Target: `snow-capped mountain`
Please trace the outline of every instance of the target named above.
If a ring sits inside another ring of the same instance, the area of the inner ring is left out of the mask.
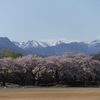
[[[53,46],[57,44],[53,42],[44,42],[40,41],[30,40],[31,41],[23,42],[17,42],[13,41],[14,44],[19,47],[23,49],[26,49],[34,47],[34,48],[38,48],[42,47]]]
[[[100,52],[100,40],[98,39],[95,40],[87,44],[89,49],[91,51],[91,55],[92,54]]]
[[[91,45],[95,45],[100,43],[100,40],[95,40],[90,43]]]
[[[15,52],[19,52],[26,55],[27,54],[31,54],[44,55],[48,56],[57,55],[62,55],[66,52],[71,52],[75,54],[79,53],[83,53],[87,55],[90,55],[96,53],[100,53],[100,40],[95,40],[89,43],[84,42],[74,41],[72,42],[61,39],[60,40],[46,41],[40,41],[32,40],[25,42],[20,43],[18,42],[14,42],[16,41],[11,42],[8,38],[4,38],[0,37],[0,49],[9,49],[14,51]]]
[[[48,45],[46,46],[54,46],[64,43],[63,41],[59,40],[57,41],[48,41],[44,42]]]
[[[25,42],[19,42],[13,41],[14,44],[19,47],[23,49],[28,49],[34,47],[35,48],[46,47],[50,46],[50,47],[58,45],[64,43],[71,43],[67,40],[65,39],[61,39],[59,40],[55,40],[41,41],[32,40]]]
[[[65,52],[70,52],[77,53],[82,52],[86,54],[87,55],[93,54],[99,52],[100,52],[100,40],[95,40],[89,43],[77,41],[72,41],[65,39],[58,39],[60,40],[56,40],[40,41],[32,40],[25,42],[20,43],[18,42],[13,42],[15,45],[23,49],[28,51],[28,52],[44,55],[60,55],[64,53]]]
[[[23,42],[17,42],[13,41],[14,44],[19,47],[23,49],[25,49],[35,47],[35,48],[40,47],[46,47],[48,45],[43,42],[39,41],[40,42],[33,40],[29,40],[31,41]]]

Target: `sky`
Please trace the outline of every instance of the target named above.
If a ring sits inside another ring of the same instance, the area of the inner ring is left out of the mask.
[[[7,37],[12,41],[24,42],[30,40],[38,40],[36,41],[45,40],[49,40],[56,39],[54,40],[60,39],[77,40],[88,42],[88,41],[92,41],[98,38],[100,38],[100,0],[0,0],[0,37]]]

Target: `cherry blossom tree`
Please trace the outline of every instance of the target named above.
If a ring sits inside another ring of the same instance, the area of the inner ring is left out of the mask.
[[[70,53],[64,53],[64,55],[60,56],[42,57],[41,57],[34,55],[29,55],[21,57],[15,58],[17,59],[10,58],[6,58],[0,59],[0,76],[2,80],[4,87],[5,85],[5,83],[9,76],[11,77],[11,75],[15,76],[16,75],[20,80],[20,85],[24,85],[25,84],[24,81],[26,78],[30,80],[31,80],[33,85],[35,84],[39,85],[41,78],[43,81],[47,80],[54,79],[54,83],[60,84],[59,83],[63,80],[64,82],[71,81],[75,82],[80,81],[84,82],[86,86],[86,81],[95,79],[97,82],[97,87],[99,83],[100,71],[100,64],[99,60],[96,60],[91,57],[93,56],[86,56],[85,54],[81,53],[77,54],[73,54],[69,52]]]
[[[27,75],[29,79],[31,79],[34,85],[35,84],[35,85],[37,84],[38,85],[39,82],[39,78],[41,74],[41,72],[43,68],[43,65],[42,66],[43,58],[41,57],[34,56],[30,60],[29,64],[26,65],[27,66]],[[35,83],[37,83],[35,84]]]
[[[59,61],[59,56],[50,56],[52,57],[47,57],[46,60],[46,68],[48,72],[53,72],[53,76],[56,83],[57,82],[58,85],[60,80],[61,67]]]
[[[14,66],[17,66],[16,75],[20,78],[22,86],[24,81],[24,80],[26,77],[32,80],[33,84],[35,84],[36,79],[38,81],[40,76],[40,72],[41,72],[43,67],[41,61],[42,63],[42,57],[38,57],[35,55],[28,55],[26,56],[20,57],[15,59],[16,65]]]
[[[21,83],[20,84],[20,85],[24,85],[24,81],[26,77],[27,68],[30,63],[30,62],[32,58],[32,57],[33,56],[30,55],[21,57],[15,59],[15,63],[16,61],[15,65],[17,68],[15,71],[16,76],[19,78]]]
[[[0,59],[0,75],[2,79],[3,83],[2,85],[5,86],[5,83],[8,78],[13,72],[15,70],[14,63],[12,58],[2,58],[4,59]]]

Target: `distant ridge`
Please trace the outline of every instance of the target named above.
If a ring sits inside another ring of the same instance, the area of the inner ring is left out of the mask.
[[[9,49],[15,52],[19,52],[23,54],[25,54],[25,51],[14,44],[6,37],[0,37],[0,49]]]
[[[61,55],[65,52],[71,52],[75,54],[80,53],[86,53],[84,54],[89,55],[94,54],[100,52],[100,40],[98,39],[93,41],[89,43],[76,41],[71,42],[67,42],[67,41],[66,39],[62,40],[64,39],[60,40],[62,39],[54,41],[45,41],[47,42],[41,41],[32,40],[25,42],[21,42],[23,43],[13,41],[14,44],[23,49],[26,50],[26,51],[34,54],[35,52],[35,54],[44,55],[49,55],[47,56],[56,55]]]
[[[25,55],[28,54],[44,55],[47,56],[58,55],[62,55],[66,52],[71,52],[75,54],[79,53],[83,53],[87,55],[89,55],[100,52],[100,40],[95,40],[89,43],[81,42],[71,42],[67,43],[67,42],[62,40],[46,42],[42,41],[30,40],[26,42],[22,42],[22,43],[15,41],[11,42],[7,37],[0,37],[0,49],[4,48],[7,49],[13,50],[15,52],[19,52]]]

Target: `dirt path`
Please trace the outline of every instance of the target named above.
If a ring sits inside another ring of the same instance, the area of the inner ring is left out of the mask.
[[[33,88],[31,89],[1,89],[0,92],[0,100],[100,100],[100,88],[35,88],[35,89]]]

